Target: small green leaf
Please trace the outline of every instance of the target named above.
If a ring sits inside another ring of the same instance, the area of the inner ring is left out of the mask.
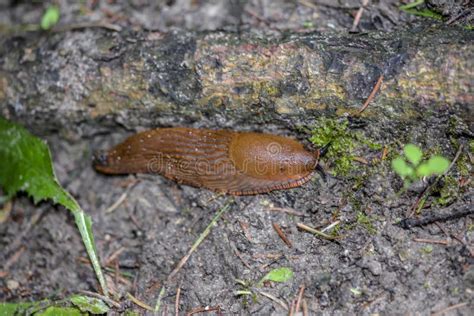
[[[357,288],[351,288],[350,290],[353,295],[356,296],[360,296],[362,295],[362,291],[361,291]]]
[[[445,158],[441,156],[432,156],[428,161],[428,165],[430,170],[432,174],[441,174],[445,172],[449,167],[450,161]]]
[[[292,278],[293,276],[293,271],[289,268],[284,267],[280,268],[277,268],[272,270],[268,273],[260,280],[259,284],[263,283],[265,281],[281,282],[285,282]]]
[[[47,9],[45,13],[43,14],[40,25],[43,30],[48,30],[55,26],[58,22],[60,17],[60,11],[59,7],[55,5],[50,5]]]
[[[416,172],[417,176],[421,178],[422,177],[427,177],[431,175],[432,174],[429,165],[428,167],[428,163],[422,163],[417,167]]]
[[[402,10],[407,10],[412,9],[417,7],[415,6],[417,6],[424,3],[426,1],[422,0],[417,0],[411,3],[406,4],[399,7]]]
[[[411,144],[407,144],[404,148],[404,153],[408,160],[409,161],[415,166],[417,166],[420,162],[423,154],[421,150],[418,146]]]
[[[70,298],[71,302],[76,306],[83,312],[88,312],[92,314],[103,314],[108,312],[109,308],[103,301],[97,298],[94,298],[86,296],[79,295],[75,295]]]
[[[47,310],[37,312],[33,315],[40,316],[55,316],[59,315],[64,316],[82,316],[86,314],[81,313],[78,309],[69,307],[61,307],[51,306],[46,309]]]
[[[403,178],[408,176],[412,176],[414,171],[413,172],[413,168],[408,165],[405,160],[400,157],[398,157],[392,161],[392,167],[395,172],[401,177]]]

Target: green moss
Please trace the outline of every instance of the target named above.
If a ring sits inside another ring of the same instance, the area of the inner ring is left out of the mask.
[[[358,212],[357,215],[357,224],[364,228],[365,229],[371,234],[373,235],[377,233],[377,231],[373,224],[374,219],[371,218],[364,213],[362,212]]]
[[[448,205],[452,203],[458,198],[460,191],[459,183],[454,177],[450,176],[446,176],[445,178],[444,176],[444,183],[442,187],[440,188],[439,192],[439,196],[436,200],[436,204],[442,206],[444,206]]]
[[[330,143],[330,146],[326,158],[334,163],[333,171],[335,175],[346,175],[357,167],[357,164],[353,163],[354,151],[360,146],[365,145],[372,149],[381,149],[382,146],[365,137],[363,134],[351,131],[348,128],[349,123],[347,119],[340,120],[331,118],[322,117],[317,122],[311,133],[312,133],[310,141],[318,147],[322,147]]]
[[[469,177],[472,169],[472,165],[470,164],[469,157],[465,154],[461,154],[459,158],[456,163],[457,168],[461,176],[465,177]]]

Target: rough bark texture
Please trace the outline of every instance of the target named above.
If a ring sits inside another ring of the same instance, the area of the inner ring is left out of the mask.
[[[157,33],[117,33],[95,30],[61,33],[50,36],[35,35],[2,39],[0,51],[0,108],[3,115],[19,120],[41,134],[47,134],[52,130],[75,127],[80,123],[115,122],[130,128],[141,126],[182,125],[205,119],[209,127],[238,126],[240,122],[255,123],[277,122],[290,117],[304,124],[310,123],[313,118],[322,114],[354,114],[369,95],[380,75],[385,75],[380,94],[363,115],[377,119],[386,118],[408,121],[417,117],[417,112],[448,107],[473,127],[473,108],[474,36],[472,32],[429,24],[405,30],[396,34],[332,35],[314,33],[293,35],[277,38],[247,34],[209,33],[204,34],[177,32],[164,35]]]

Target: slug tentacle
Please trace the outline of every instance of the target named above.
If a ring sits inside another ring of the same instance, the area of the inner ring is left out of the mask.
[[[120,144],[108,151],[95,156],[94,165],[98,171],[110,174],[137,173],[157,173],[177,182],[198,187],[205,187],[215,191],[237,195],[256,194],[300,186],[309,180],[313,171],[318,163],[318,155],[305,150],[301,144],[290,138],[267,134],[221,130],[196,129],[184,128],[163,128],[147,131],[133,135]]]

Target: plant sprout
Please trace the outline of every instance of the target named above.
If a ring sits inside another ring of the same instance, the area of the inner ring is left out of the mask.
[[[449,161],[445,157],[438,155],[431,156],[427,161],[422,161],[423,153],[419,147],[413,144],[408,144],[403,148],[404,156],[399,156],[392,161],[392,168],[405,182],[406,187],[410,185],[414,181],[416,181],[425,177],[429,177],[433,175],[440,175],[449,169]]]

